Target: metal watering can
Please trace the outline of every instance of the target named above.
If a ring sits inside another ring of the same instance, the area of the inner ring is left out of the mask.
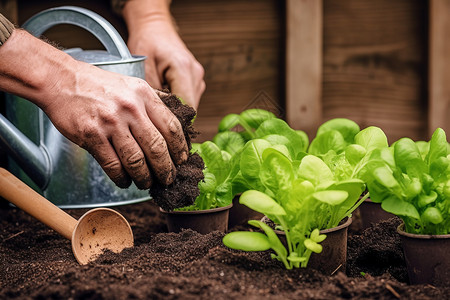
[[[129,204],[147,200],[150,198],[148,191],[139,190],[134,184],[129,189],[120,189],[112,182],[93,157],[86,151],[64,137],[53,125],[44,113],[32,103],[22,98],[12,95],[6,95],[6,118],[0,114],[0,145],[8,154],[9,170],[56,205],[62,208],[83,208]],[[69,49],[65,51],[77,60],[87,62],[106,70],[130,76],[145,78],[144,65],[145,56],[132,56],[122,38],[112,25],[102,17],[90,10],[71,6],[63,6],[42,11],[29,19],[22,27],[35,36],[39,36],[51,27],[60,24],[72,24],[85,29],[94,35],[104,46],[106,50],[94,50],[86,51],[79,48]]]

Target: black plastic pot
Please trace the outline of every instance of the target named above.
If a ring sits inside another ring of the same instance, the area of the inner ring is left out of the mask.
[[[312,254],[308,263],[308,267],[315,269],[326,275],[331,275],[339,271],[346,272],[347,250],[347,236],[348,228],[352,222],[352,218],[348,218],[336,227],[329,229],[321,230],[320,233],[328,236],[321,244],[323,248],[322,252],[320,254],[312,253]],[[286,246],[285,232],[276,230],[276,232],[285,246]]]
[[[394,217],[394,215],[383,210],[380,203],[376,203],[371,201],[369,197],[358,207],[361,219],[361,225],[363,230],[369,227],[382,221],[387,220]]]
[[[239,201],[240,195],[236,195],[238,196],[235,196],[232,203],[233,205],[230,210],[229,213],[229,217],[228,226],[229,228],[233,228],[234,226],[246,224],[249,220],[259,220],[264,216],[263,214],[253,210],[248,207],[244,205],[239,203]]]
[[[229,211],[233,204],[227,205],[229,206],[205,210],[193,211],[172,211],[168,212],[161,209],[160,210],[165,216],[169,232],[179,232],[183,229],[191,229],[202,234],[206,234],[217,230],[222,232],[226,232],[228,228]]]
[[[421,235],[408,233],[404,231],[404,223],[398,226],[397,231],[400,234],[409,278],[411,284],[431,284],[437,286],[450,286],[450,234],[444,235]]]

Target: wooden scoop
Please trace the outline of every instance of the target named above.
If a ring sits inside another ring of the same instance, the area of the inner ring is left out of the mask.
[[[78,221],[53,204],[36,192],[5,169],[0,168],[0,195],[15,205],[51,228],[72,242],[72,250],[77,261],[82,265],[94,260],[106,249],[119,254],[125,248],[133,247],[134,242],[133,235],[130,225],[122,215],[112,209],[104,208],[99,208],[91,210],[84,214]]]

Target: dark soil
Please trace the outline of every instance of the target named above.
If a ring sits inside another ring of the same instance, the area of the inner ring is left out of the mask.
[[[436,287],[429,285],[408,285],[404,259],[400,247],[400,239],[394,232],[399,219],[391,219],[373,226],[359,233],[357,228],[350,231],[348,247],[348,259],[347,274],[341,273],[325,276],[312,269],[285,270],[280,262],[270,259],[270,252],[247,253],[228,249],[221,242],[224,233],[215,232],[205,235],[189,230],[178,233],[167,233],[165,223],[157,206],[149,202],[115,208],[129,220],[135,236],[135,247],[118,254],[106,253],[92,263],[82,266],[78,265],[72,254],[70,242],[18,209],[7,207],[0,208],[0,299],[351,299],[449,299],[450,287]],[[69,210],[70,214],[78,219],[86,210]]]
[[[153,184],[150,192],[154,202],[163,209],[167,211],[186,206],[192,205],[199,194],[198,184],[204,177],[203,173],[204,165],[203,161],[199,155],[195,154],[189,154],[188,160],[183,164],[176,166],[177,172],[176,177],[171,185],[167,186],[155,180]],[[160,98],[169,108],[178,119],[183,127],[185,138],[191,150],[191,139],[198,134],[192,126],[192,121],[196,114],[195,110],[191,107],[183,104],[179,101],[175,95],[166,93],[168,94],[160,94]]]

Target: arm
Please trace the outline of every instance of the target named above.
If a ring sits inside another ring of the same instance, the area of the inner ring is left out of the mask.
[[[16,29],[0,48],[0,90],[15,94],[30,100],[42,109],[49,117],[57,129],[70,140],[89,151],[96,159],[111,179],[120,187],[127,187],[134,181],[139,188],[146,189],[150,187],[153,173],[162,183],[170,184],[175,176],[174,161],[177,165],[187,159],[188,149],[180,124],[177,119],[162,102],[151,87],[141,79],[119,75],[73,59],[63,52],[32,36],[25,31]]]
[[[197,110],[201,96],[205,89],[205,83],[203,79],[204,73],[203,68],[187,48],[176,31],[169,9],[169,1],[165,0],[129,0],[124,5],[122,13],[127,25],[129,34],[128,47],[133,54],[143,55],[147,56],[146,65],[146,79],[153,87],[161,89],[164,84],[168,84],[171,91]]]

